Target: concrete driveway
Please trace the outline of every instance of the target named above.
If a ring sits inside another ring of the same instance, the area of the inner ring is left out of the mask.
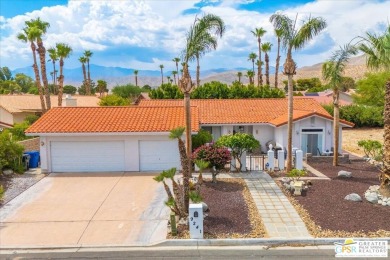
[[[0,247],[49,246],[124,245],[148,245],[164,240],[166,236],[169,210],[164,204],[166,196],[163,186],[152,179],[153,174],[115,173],[61,173],[51,174],[27,190],[0,209]]]

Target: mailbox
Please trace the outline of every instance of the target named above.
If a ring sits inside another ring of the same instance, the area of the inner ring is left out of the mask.
[[[190,204],[189,207],[189,220],[190,238],[193,239],[203,239],[203,206],[200,202],[199,204]]]

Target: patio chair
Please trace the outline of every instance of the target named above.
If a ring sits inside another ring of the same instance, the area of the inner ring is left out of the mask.
[[[323,152],[322,154],[319,148],[317,148],[318,153],[320,156],[324,156]]]

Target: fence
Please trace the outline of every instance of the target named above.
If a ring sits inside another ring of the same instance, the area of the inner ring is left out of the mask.
[[[40,142],[40,138],[38,137],[36,138],[29,139],[22,141],[17,142],[23,146],[24,146],[25,150],[25,151],[38,150],[40,149],[40,145],[39,147]]]
[[[249,171],[260,171],[265,170],[265,167],[267,155],[250,155],[246,156],[246,169]]]

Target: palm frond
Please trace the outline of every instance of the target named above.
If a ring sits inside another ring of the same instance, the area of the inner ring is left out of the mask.
[[[178,127],[176,128],[171,130],[169,136],[169,138],[173,139],[177,139],[181,138],[185,130],[185,127]]]
[[[326,28],[327,24],[325,20],[323,18],[319,17],[311,18],[311,17],[306,21],[304,22],[302,26],[297,32],[295,36],[292,40],[292,45],[293,49],[297,50],[303,48],[306,43],[312,39],[322,31]]]

